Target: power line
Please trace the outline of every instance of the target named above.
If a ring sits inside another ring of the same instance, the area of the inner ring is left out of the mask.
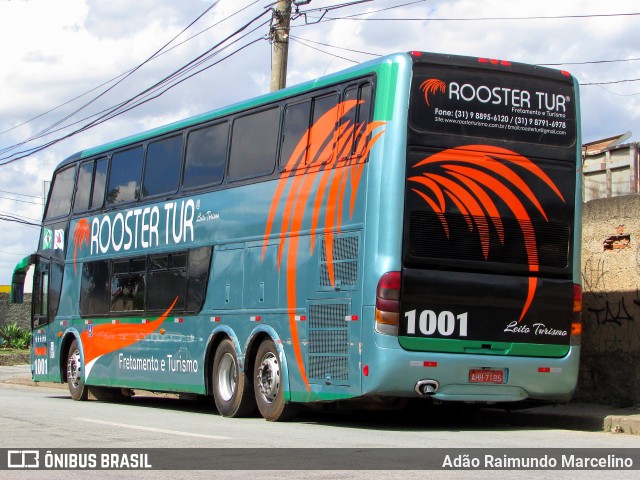
[[[580,83],[581,86],[605,85],[624,83],[628,83],[633,82],[640,81],[640,77],[635,79],[628,79],[613,81],[600,82]]]
[[[179,81],[177,79],[211,59],[222,51],[270,22],[264,22],[246,34],[235,40],[225,47],[219,48],[225,43],[245,30],[270,10],[265,10],[221,41],[200,55],[150,87],[130,98],[106,110],[104,114],[70,133],[39,146],[35,147],[0,158],[0,166],[11,163],[43,150],[68,138],[85,131],[158,97],[185,80],[225,60],[258,41],[263,40],[263,36],[247,44],[228,55],[221,60],[199,70],[195,73]],[[152,97],[145,100],[139,100],[152,94],[170,82],[174,82]]]
[[[0,221],[4,221],[22,224],[28,226],[38,228],[42,227],[40,223],[35,223],[24,218],[19,217],[9,214],[5,214],[4,212],[0,212]]]
[[[128,72],[115,83],[83,105],[64,117],[43,130],[27,139],[12,146],[11,147],[0,150],[0,153],[5,153],[12,150],[33,140],[42,137],[53,128],[59,125],[89,106],[105,95],[116,87],[153,59],[177,38],[181,35],[207,13],[218,4],[222,0],[217,0],[211,5],[177,35],[173,37],[170,41],[166,43],[149,57],[133,69]]]
[[[602,14],[578,15],[539,16],[509,17],[456,17],[446,18],[442,17],[436,18],[421,18],[417,17],[401,18],[354,18],[359,16],[371,14],[373,12],[364,12],[342,17],[327,17],[321,22],[342,20],[365,21],[419,21],[442,22],[468,22],[491,21],[512,21],[535,20],[549,20],[572,19],[597,18],[636,16],[640,16],[640,12],[626,13]]]
[[[41,199],[41,196],[37,196],[24,194],[21,193],[8,191],[0,190],[0,193],[22,196],[32,198]]]
[[[640,60],[640,56],[639,58],[622,59],[608,60],[586,61],[580,62],[571,62],[555,63],[551,63],[537,64],[543,66],[554,66],[577,65],[600,64],[627,62],[637,61]]]
[[[348,61],[355,64],[359,63],[359,62],[348,58],[331,53],[320,49],[311,45],[309,45],[303,41],[299,39],[292,36],[290,38],[294,41],[303,45],[309,48],[320,52],[334,57]]]
[[[308,39],[292,35],[290,35],[290,38],[299,42],[300,43],[305,42],[327,47],[333,48],[350,52],[363,54],[376,57],[382,57],[381,54],[372,53],[354,49],[352,49],[315,41]],[[327,51],[322,53],[328,53]]]
[[[25,125],[79,99],[122,77],[131,73],[139,67],[135,67],[130,69],[71,99],[32,118],[1,132],[0,135],[7,133],[15,129]],[[254,5],[263,0],[254,0],[253,2],[240,9],[221,20],[215,23],[169,48],[153,56],[152,60],[155,60],[211,29],[221,24]],[[60,131],[59,129],[48,132],[50,133]],[[184,32],[188,27],[182,30]],[[180,34],[173,38],[179,37]],[[106,109],[99,113],[103,113]],[[167,45],[171,43],[170,41]],[[86,118],[91,118],[91,116]]]
[[[0,199],[10,200],[11,201],[24,203],[37,205],[41,206],[43,205],[42,201],[38,202],[36,202],[25,200],[10,198],[11,197],[0,196]]]

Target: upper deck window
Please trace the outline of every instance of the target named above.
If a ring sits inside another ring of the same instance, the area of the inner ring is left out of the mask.
[[[68,215],[70,210],[75,182],[75,167],[71,167],[57,173],[54,178],[45,219],[53,218],[64,215]]]
[[[278,136],[280,111],[277,107],[247,115],[236,119],[233,124],[232,139],[228,173],[230,181],[270,174],[274,171],[278,142]]]
[[[112,156],[111,169],[107,193],[107,205],[133,201],[140,198],[140,183],[142,170],[143,150],[142,145],[134,148],[116,153]]]
[[[183,188],[195,188],[210,185],[217,185],[222,182],[227,152],[229,123],[224,122],[190,132],[188,137],[183,182]]]
[[[146,159],[144,170],[143,191],[143,196],[150,196],[171,193],[175,192],[178,187],[180,175],[182,153],[183,139],[182,134],[148,144]]]

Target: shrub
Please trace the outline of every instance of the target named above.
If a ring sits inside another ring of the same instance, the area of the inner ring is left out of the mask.
[[[0,328],[0,336],[3,340],[2,345],[3,348],[12,348],[25,349],[29,347],[31,335],[30,332],[20,327],[17,322],[11,322]]]

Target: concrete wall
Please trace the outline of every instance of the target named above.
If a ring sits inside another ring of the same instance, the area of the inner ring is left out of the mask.
[[[575,400],[624,406],[640,404],[640,194],[605,199],[593,200],[584,204],[583,228],[582,273],[584,301],[581,373]]]
[[[25,293],[24,296],[24,304],[12,304],[10,301],[10,294],[8,293],[0,292],[0,327],[12,322],[18,322],[19,326],[25,329],[30,329],[31,296],[31,294]]]

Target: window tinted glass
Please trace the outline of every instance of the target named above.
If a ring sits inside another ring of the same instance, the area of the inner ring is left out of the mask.
[[[251,114],[234,120],[229,165],[229,179],[234,180],[268,174],[274,170],[278,139],[279,117],[279,108],[272,109]]]
[[[306,162],[306,157],[308,142],[308,134],[311,105],[311,101],[309,100],[302,103],[287,106],[285,110],[284,121],[282,136],[282,144],[280,154],[280,167],[283,169],[292,169],[299,165],[304,165]],[[295,150],[296,154],[295,158],[291,158]]]
[[[145,283],[144,274],[136,273],[130,273],[132,274],[114,275],[111,279],[111,312],[118,312],[141,311],[145,308],[144,300],[145,291]]]
[[[151,311],[163,311],[169,308],[175,300],[173,311],[184,311],[186,301],[185,296],[186,274],[186,270],[176,270],[154,271],[149,273],[149,290],[147,302],[147,308]]]
[[[334,132],[337,119],[337,110],[334,110],[331,119],[329,119],[329,129],[316,129],[311,131],[309,140],[312,147],[309,155],[314,155],[314,158],[309,158],[308,163],[324,163],[331,160],[334,152]],[[332,94],[314,99],[313,116],[313,123],[314,125],[333,108],[337,105],[338,98],[337,94]]]
[[[107,204],[112,204],[132,201],[140,198],[140,181],[141,177],[143,148],[141,146],[132,149],[117,153],[112,156],[111,170],[107,195]]]
[[[91,209],[98,209],[102,207],[104,202],[108,163],[108,158],[104,158],[96,161],[96,165],[93,186],[93,192],[92,196]]]
[[[47,210],[46,219],[68,214],[70,210],[75,181],[75,167],[71,167],[59,172],[55,177],[51,189],[51,193]]]
[[[201,310],[203,306],[206,294],[207,285],[207,281],[209,277],[209,273],[212,247],[201,247],[201,248],[190,250],[188,260],[188,270],[189,274],[187,288],[187,301],[186,310],[190,312],[197,312]]]
[[[75,196],[73,210],[74,212],[83,211],[89,209],[89,205],[93,175],[94,163],[93,161],[87,162],[81,165],[79,170]]]
[[[80,301],[80,307],[81,315],[85,316],[98,315],[106,315],[109,311],[109,262],[105,260],[95,262],[85,263],[83,267]]]
[[[345,142],[344,151],[338,153],[341,159],[350,157],[353,153],[354,146],[353,141],[358,125],[357,115],[358,109],[358,105],[347,112],[342,119],[342,124],[348,129],[350,129],[349,134],[349,141]],[[344,97],[344,101],[354,100],[358,99],[358,86],[354,86],[348,88],[345,92]]]
[[[143,192],[144,196],[149,196],[167,193],[172,193],[176,191],[178,187],[181,167],[182,147],[182,136],[177,136],[154,142],[149,144],[147,148],[143,185]]]
[[[183,184],[185,188],[193,188],[202,186],[219,184],[223,180],[228,140],[228,122],[223,123],[190,132],[188,137]]]
[[[362,102],[358,107],[358,125],[369,121],[371,113],[372,103],[371,99],[372,91],[371,84],[365,84],[360,87],[359,97]],[[360,135],[356,139],[356,147],[360,142],[365,129],[360,129],[359,131]]]
[[[57,314],[60,298],[63,277],[64,267],[62,263],[52,262],[50,268],[50,274],[49,297],[48,304],[49,320],[52,321]]]

